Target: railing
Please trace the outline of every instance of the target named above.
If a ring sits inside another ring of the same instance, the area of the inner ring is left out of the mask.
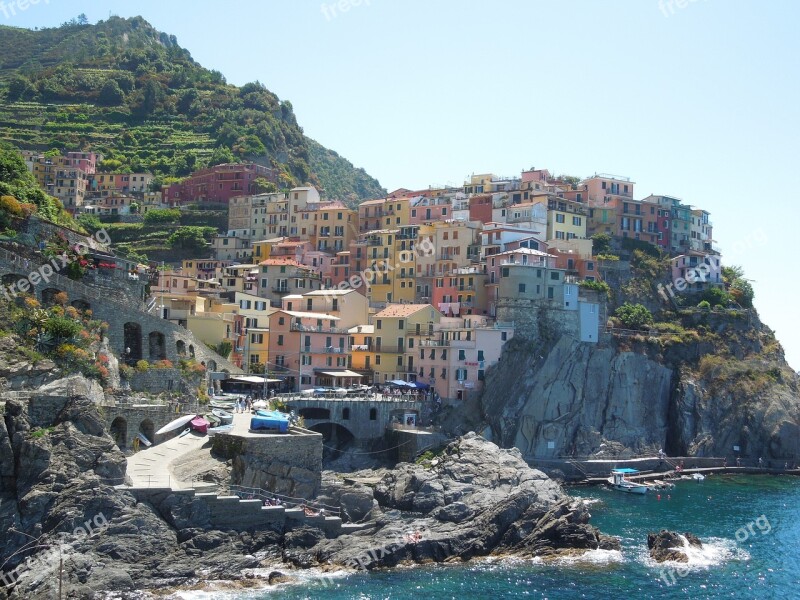
[[[268,503],[274,500],[280,500],[280,506],[290,507],[300,507],[305,506],[320,511],[324,511],[332,516],[340,516],[340,510],[338,507],[310,500],[300,497],[293,497],[280,494],[259,488],[255,488],[236,485],[229,485],[228,488],[231,494],[237,495],[240,499],[259,499]]]
[[[310,333],[323,333],[346,334],[350,331],[348,329],[340,328],[297,324],[295,323],[290,326],[291,331],[305,332]]]

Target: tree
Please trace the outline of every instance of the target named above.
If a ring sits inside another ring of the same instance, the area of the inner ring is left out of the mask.
[[[209,167],[218,165],[238,162],[238,160],[227,146],[219,146],[214,149],[208,164]]]
[[[229,357],[232,351],[233,347],[231,341],[223,340],[216,345],[211,347],[221,356],[226,359]]]
[[[143,221],[145,225],[171,224],[180,221],[181,212],[177,209],[154,209],[147,212],[144,216]]]
[[[116,80],[108,79],[104,84],[99,94],[98,99],[99,102],[107,106],[116,106],[122,104],[124,100],[124,94]]]
[[[618,307],[614,314],[627,329],[644,329],[653,323],[653,315],[643,304],[631,304],[627,302]]]
[[[36,93],[36,89],[29,79],[21,75],[14,75],[9,79],[7,91],[7,100],[11,102],[19,100],[27,100],[33,97]]]
[[[201,251],[207,249],[209,241],[217,231],[214,227],[186,226],[178,229],[168,237],[168,243],[172,249],[184,249],[197,251]]]
[[[77,23],[80,25],[88,25],[89,21],[85,13],[81,13],[77,18]]]
[[[594,254],[612,254],[611,241],[611,236],[607,234],[602,233],[596,234],[591,238],[593,242],[593,250]]]
[[[253,184],[255,193],[273,193],[278,191],[277,186],[273,183],[262,177],[254,179]]]
[[[712,306],[727,307],[731,302],[732,298],[730,294],[720,287],[710,287],[702,294],[702,299],[708,301]]]

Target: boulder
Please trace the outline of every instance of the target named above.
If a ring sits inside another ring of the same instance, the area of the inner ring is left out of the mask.
[[[659,533],[648,533],[647,543],[650,555],[656,562],[663,562],[667,561],[688,563],[688,556],[685,551],[686,542],[692,546],[702,548],[702,543],[698,537],[687,532],[682,535],[666,530],[661,530]]]

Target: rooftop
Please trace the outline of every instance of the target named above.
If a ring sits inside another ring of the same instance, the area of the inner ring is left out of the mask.
[[[412,315],[421,310],[426,309],[434,309],[430,304],[389,304],[374,316],[377,317],[406,317]]]

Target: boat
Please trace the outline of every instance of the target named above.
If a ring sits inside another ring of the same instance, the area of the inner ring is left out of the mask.
[[[626,476],[638,474],[638,470],[628,468],[612,469],[611,476],[608,481],[613,489],[627,493],[640,494],[645,494],[648,490],[648,486],[640,483],[636,483],[626,479]]]
[[[201,416],[196,416],[190,423],[191,428],[200,433],[207,433],[209,423],[206,419]]]
[[[171,432],[179,429],[183,427],[196,418],[196,415],[186,415],[177,418],[164,426],[155,433],[155,435],[159,435]]]
[[[227,401],[212,401],[208,404],[212,409],[225,410],[233,410],[235,407],[235,403]]]
[[[692,479],[696,481],[703,481],[705,478],[705,476],[699,473],[695,473],[692,475]]]
[[[269,432],[288,433],[289,424],[289,420],[288,416],[276,411],[257,411],[256,416],[252,417],[250,424],[250,430],[254,432]]]
[[[266,401],[262,400],[258,400],[254,402],[253,401],[252,407],[255,409],[266,409],[268,408],[268,404]]]
[[[230,433],[234,427],[231,423],[227,425],[222,425],[217,427],[209,428],[207,432],[209,438],[211,438],[218,434]]]
[[[192,428],[186,428],[182,433],[177,436],[180,438],[181,438],[185,436],[190,433],[191,429]]]
[[[216,409],[212,409],[212,414],[220,420],[222,425],[231,424],[233,420],[233,414],[221,409]]]
[[[153,444],[150,440],[149,441],[145,435],[140,432],[136,434],[136,436],[145,447],[149,447]]]

